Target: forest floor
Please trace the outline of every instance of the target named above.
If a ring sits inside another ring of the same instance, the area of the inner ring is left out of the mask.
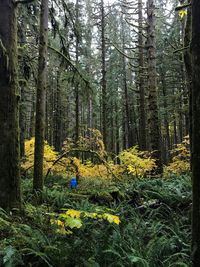
[[[123,181],[107,183],[97,179],[80,179],[77,189],[70,189],[69,181],[59,176],[49,176],[45,186],[42,204],[36,206],[32,193],[32,180],[27,178],[23,180],[23,215],[8,214],[0,209],[0,266],[24,266],[83,267],[131,266],[158,267],[179,266],[183,267],[190,266],[191,214],[191,179],[189,175],[184,175],[160,179],[156,178],[142,179],[131,179],[124,177]]]

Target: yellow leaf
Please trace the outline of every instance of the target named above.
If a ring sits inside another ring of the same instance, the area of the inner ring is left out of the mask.
[[[181,18],[181,19],[185,16],[187,15],[187,10],[185,9],[183,9],[179,11],[179,15]]]
[[[106,213],[104,213],[103,216],[103,218],[107,220],[108,222],[118,224],[120,223],[120,220],[118,216]]]
[[[81,212],[77,210],[70,209],[65,213],[68,215],[73,218],[80,218],[80,216]]]

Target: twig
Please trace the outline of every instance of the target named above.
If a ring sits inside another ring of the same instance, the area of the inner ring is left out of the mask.
[[[190,46],[185,46],[187,47],[183,47],[174,51],[173,52],[173,53],[182,52],[184,50],[186,50],[190,48]]]
[[[18,0],[17,2],[16,0],[14,4],[17,6],[19,4],[26,4],[34,2],[36,0]]]
[[[175,11],[178,11],[191,6],[191,3],[187,3],[189,4],[184,4],[180,6],[177,6],[175,9]]]

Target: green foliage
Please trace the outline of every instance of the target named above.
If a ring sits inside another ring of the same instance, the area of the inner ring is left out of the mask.
[[[149,179],[119,184],[115,184],[115,191],[119,190],[124,196],[123,200],[105,202],[101,205],[90,201],[89,190],[86,196],[81,191],[72,192],[64,187],[63,178],[55,177],[57,184],[45,190],[43,198],[44,204],[39,206],[33,204],[30,197],[31,185],[25,180],[24,185],[29,196],[25,205],[23,217],[14,217],[0,210],[0,262],[6,266],[25,266],[29,263],[35,266],[56,266],[60,267],[75,266],[143,266],[154,267],[189,266],[190,245],[189,240],[191,239],[190,226],[191,185],[190,177],[186,176],[173,176],[169,179]],[[138,199],[134,199],[134,191],[137,195]],[[50,177],[49,185],[51,184],[53,177]],[[110,192],[104,188],[102,192]],[[118,224],[118,218],[122,221]],[[92,191],[91,196],[96,192]]]
[[[186,175],[183,175],[183,176],[176,177],[178,176],[173,176],[169,179],[157,180],[159,179],[151,180],[145,180],[144,182],[140,182],[136,187],[136,189],[143,193],[147,199],[157,199],[163,202],[171,207],[181,207],[181,205],[186,206],[188,206],[191,202],[192,195],[191,182],[191,177]]]

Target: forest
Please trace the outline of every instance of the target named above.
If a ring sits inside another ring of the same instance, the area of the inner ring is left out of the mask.
[[[0,206],[0,266],[5,267],[118,267],[200,267],[200,1],[194,0],[0,0]]]

